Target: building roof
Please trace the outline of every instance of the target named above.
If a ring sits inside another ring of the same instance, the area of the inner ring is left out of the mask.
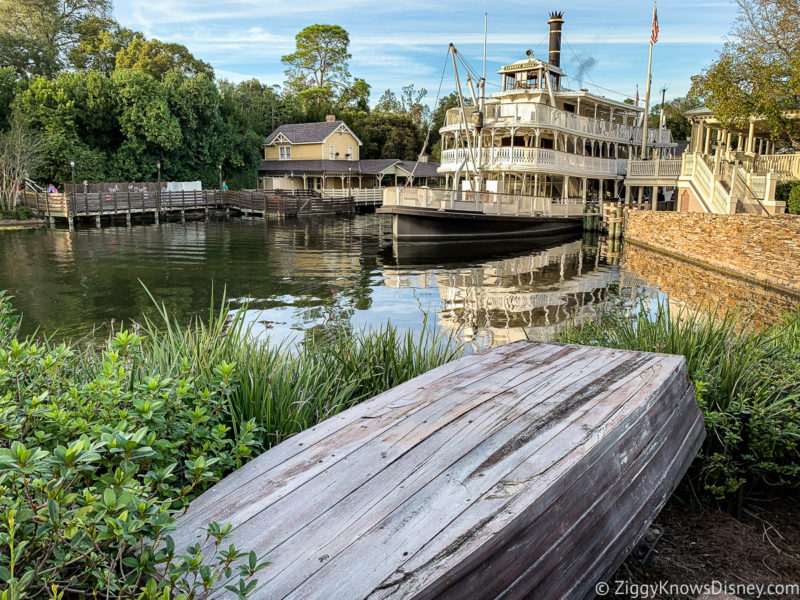
[[[704,106],[699,107],[685,112],[684,115],[687,116],[700,115],[713,114],[711,110]]]
[[[340,127],[344,127],[356,140],[361,145],[360,140],[344,122],[340,120],[330,121],[309,123],[287,124],[281,125],[272,132],[265,140],[265,144],[270,145],[281,133],[291,144],[322,143]]]
[[[414,169],[415,161],[401,161],[397,159],[368,159],[359,161],[339,160],[268,160],[261,163],[258,171],[268,175],[287,175],[293,172],[298,175],[305,173],[320,174],[324,173],[340,175],[354,174],[359,175],[379,175],[396,166],[410,174]],[[414,177],[443,177],[438,172],[439,163],[424,163],[420,162],[414,173]]]

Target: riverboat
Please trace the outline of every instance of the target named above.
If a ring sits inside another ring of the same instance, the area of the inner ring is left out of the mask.
[[[470,75],[466,78],[472,101],[468,107],[461,92],[456,47],[450,46],[460,105],[447,111],[444,126],[440,129],[442,144],[440,172],[445,175],[445,189],[386,187],[381,213],[392,215],[392,235],[397,240],[472,239],[483,237],[549,235],[580,229],[586,206],[619,199],[629,158],[647,158],[660,151],[663,155],[676,146],[667,128],[653,129],[643,133],[644,108],[604,97],[585,88],[574,90],[564,84],[569,78],[561,67],[561,36],[564,20],[562,12],[552,12],[547,24],[551,27],[548,60],[536,57],[530,49],[524,58],[500,68],[501,90],[486,97],[484,76],[477,84],[477,92]]]

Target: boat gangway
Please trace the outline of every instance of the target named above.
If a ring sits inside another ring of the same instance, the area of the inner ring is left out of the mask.
[[[446,364],[333,416],[271,448],[196,498],[178,521],[173,537],[176,555],[199,543],[204,554],[213,550],[205,529],[210,521],[231,525],[230,543],[270,564],[257,575],[258,581],[248,598],[273,600],[295,598],[334,600],[385,599],[593,598],[596,584],[611,577],[645,532],[686,471],[705,437],[705,428],[683,357],[614,349],[521,341],[509,344]],[[226,597],[222,580],[212,597]]]
[[[34,210],[53,224],[58,220],[65,219],[71,228],[76,220],[93,218],[99,227],[103,218],[123,216],[129,224],[133,216],[151,216],[157,223],[161,216],[179,214],[183,216],[188,212],[202,211],[207,214],[212,209],[238,212],[242,214],[263,217],[271,216],[294,217],[299,215],[351,213],[354,209],[353,196],[329,197],[310,190],[296,191],[273,190],[267,191],[236,191],[202,190],[198,191],[127,192],[89,193],[66,193],[50,194],[42,192],[25,192],[21,194],[20,203]]]

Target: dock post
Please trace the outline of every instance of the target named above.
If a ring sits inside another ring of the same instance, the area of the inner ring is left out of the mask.
[[[128,212],[126,214],[126,225],[127,227],[131,227],[131,214],[132,213]]]
[[[181,218],[181,223],[184,224],[185,224],[185,210],[182,208],[180,212]]]
[[[95,223],[97,228],[101,228],[101,218],[98,214],[96,217],[95,215]]]
[[[49,217],[49,223],[52,229],[53,228],[55,227],[55,217],[51,215]]]
[[[69,231],[74,231],[74,218],[70,216],[67,217],[68,223],[68,227]]]
[[[158,210],[157,210],[155,211],[154,212],[154,222],[157,226],[159,224],[160,216]]]

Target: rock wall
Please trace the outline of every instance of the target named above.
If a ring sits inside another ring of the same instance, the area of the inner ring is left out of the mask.
[[[800,302],[800,297],[773,289],[713,270],[655,251],[630,244],[625,246],[624,257],[625,267],[627,271],[655,285],[667,296],[672,307],[678,309],[685,307],[691,311],[698,310],[707,313],[715,312],[722,314],[729,311],[738,313],[747,319],[748,324],[758,328],[766,327],[780,320],[785,312],[794,312]]]
[[[702,266],[781,290],[800,294],[800,217],[792,215],[760,216],[746,214],[722,215],[695,213],[640,211],[628,211],[624,236],[627,241],[698,263]]]

